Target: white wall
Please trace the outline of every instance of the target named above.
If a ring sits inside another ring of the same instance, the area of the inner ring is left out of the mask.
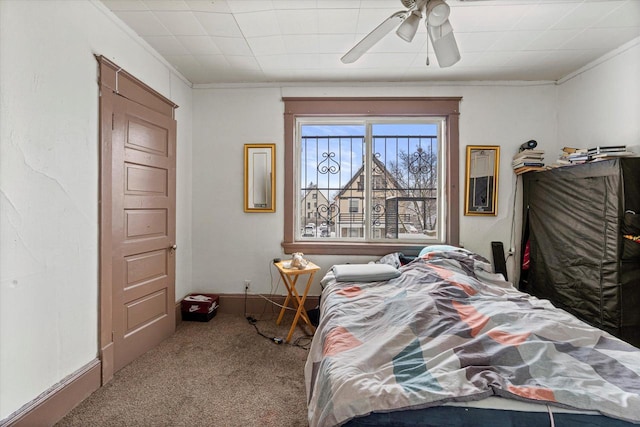
[[[190,239],[191,231],[191,88],[145,46],[123,29],[101,3],[90,1],[23,1],[1,0],[0,5],[0,332],[0,419],[5,418],[49,388],[98,356],[98,184],[99,168],[97,63],[93,54],[103,54],[179,105],[176,115],[178,122],[178,235],[177,296],[181,297],[191,289]]]
[[[632,148],[634,152],[640,153],[640,37],[628,43],[578,72],[559,86],[558,107],[558,151],[564,146],[589,147],[600,145],[626,145]]]
[[[541,148],[556,146],[556,87],[552,84],[491,84],[468,83],[454,86],[329,86],[319,87],[194,88],[194,136],[193,227],[195,231],[193,243],[193,278],[195,290],[222,293],[242,293],[245,279],[251,279],[254,293],[271,293],[272,276],[278,276],[269,262],[275,257],[285,258],[280,245],[283,235],[283,137],[283,96],[462,96],[460,124],[460,188],[464,189],[465,145],[501,145],[498,217],[460,217],[460,238],[464,246],[492,259],[490,241],[503,241],[506,251],[510,246],[514,191],[516,180],[511,168],[512,157],[523,142],[536,138]],[[243,213],[243,144],[274,141],[277,152],[277,193],[276,214]],[[333,263],[367,261],[374,258],[308,255],[310,259],[323,268],[310,293],[318,295],[320,291],[318,280]],[[459,201],[463,210],[463,193]],[[277,293],[285,292],[281,286]]]
[[[177,251],[176,298],[180,298],[192,290],[222,293],[240,293],[245,279],[253,280],[253,292],[270,293],[273,256],[285,257],[280,248],[283,232],[283,96],[462,96],[460,131],[460,183],[463,189],[465,145],[501,145],[498,217],[464,217],[460,219],[461,240],[466,247],[491,258],[489,241],[496,240],[510,246],[515,178],[509,164],[520,143],[535,138],[548,153],[547,161],[564,145],[588,146],[597,143],[640,143],[638,82],[640,57],[637,40],[600,63],[582,71],[559,86],[520,84],[392,85],[301,87],[214,88],[193,90],[99,2],[0,0],[0,420],[6,417],[97,356],[98,282],[98,127],[97,67],[93,54],[103,54],[178,104]],[[277,211],[273,214],[243,213],[243,144],[274,141],[277,146]],[[324,271],[335,262],[369,260],[364,257],[310,256]],[[317,280],[311,293],[319,294]]]

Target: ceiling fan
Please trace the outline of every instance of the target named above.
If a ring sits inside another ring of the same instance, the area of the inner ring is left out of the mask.
[[[355,62],[372,47],[397,26],[396,34],[402,39],[408,42],[412,41],[417,31],[420,21],[424,16],[428,34],[430,39],[440,67],[448,67],[458,62],[461,58],[449,18],[450,9],[444,0],[399,0],[408,9],[399,11],[391,15],[367,35],[342,57],[341,61],[346,64]],[[427,65],[429,65],[429,59],[427,54]]]

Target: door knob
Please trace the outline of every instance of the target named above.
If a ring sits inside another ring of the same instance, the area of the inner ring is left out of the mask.
[[[178,245],[174,244],[167,249],[169,249],[171,254],[173,254],[177,248],[177,246]]]

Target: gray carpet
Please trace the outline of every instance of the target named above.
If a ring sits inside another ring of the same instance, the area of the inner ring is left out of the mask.
[[[220,313],[208,323],[194,322],[182,322],[174,335],[115,374],[114,379],[89,397],[59,422],[56,426],[307,426],[305,390],[303,370],[308,351],[297,346],[275,343],[259,335],[251,324],[242,316]],[[276,326],[274,316],[270,313],[266,319],[263,313],[256,325],[261,332],[270,337],[286,337],[293,317],[285,317],[280,327]],[[291,342],[300,338],[300,344],[308,346],[310,339],[306,338],[303,330],[298,326]]]

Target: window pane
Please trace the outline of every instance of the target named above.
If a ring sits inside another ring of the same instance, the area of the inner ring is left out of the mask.
[[[304,237],[310,237],[308,232],[304,232],[305,227],[311,223],[318,228],[313,238],[358,237],[363,236],[363,217],[352,212],[348,199],[355,196],[362,198],[362,189],[357,191],[357,184],[352,186],[352,177],[361,175],[357,172],[363,168],[365,125],[301,125],[299,168],[300,197],[302,201],[297,205],[303,208],[299,214],[299,227]],[[304,209],[306,200],[317,199],[316,207]],[[339,195],[346,200],[346,205],[341,207],[337,200]]]
[[[438,201],[440,192],[438,188],[439,154],[438,124],[401,124],[372,124],[373,155],[371,168],[373,185],[371,198],[372,208],[371,235],[389,239],[430,239],[437,238]]]
[[[439,238],[437,230],[440,193],[438,186],[439,163],[439,122],[423,123],[377,123],[373,119],[358,125],[301,123],[300,128],[298,167],[300,190],[297,203],[299,236],[303,239],[380,240],[433,240]],[[367,125],[371,130],[371,139],[366,140]],[[316,198],[318,203],[308,203]]]

